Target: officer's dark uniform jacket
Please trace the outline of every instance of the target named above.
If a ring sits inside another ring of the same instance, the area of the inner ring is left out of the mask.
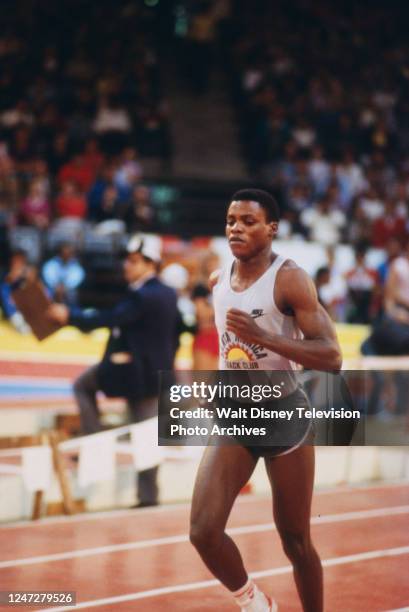
[[[180,328],[180,316],[177,306],[177,295],[173,289],[165,285],[156,277],[152,277],[137,289],[128,288],[125,298],[112,309],[102,310],[89,310],[71,309],[69,323],[85,332],[102,327],[109,327],[111,331],[103,358],[98,368],[98,378],[101,390],[110,397],[125,397],[136,399],[158,395],[158,371],[163,370],[172,370]]]

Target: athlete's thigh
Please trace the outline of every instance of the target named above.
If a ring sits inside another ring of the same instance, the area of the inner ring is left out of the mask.
[[[219,523],[226,522],[234,502],[241,489],[251,477],[257,462],[244,447],[237,445],[229,445],[227,446],[210,446],[206,448],[200,464],[196,478],[193,495],[191,513],[191,520],[194,521],[205,514],[209,520]]]
[[[309,528],[312,495],[314,482],[315,451],[314,446],[304,445],[288,454],[265,460],[267,471],[273,491],[273,511],[276,524],[278,529],[298,532]]]

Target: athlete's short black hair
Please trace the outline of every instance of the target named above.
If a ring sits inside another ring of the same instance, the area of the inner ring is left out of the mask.
[[[264,209],[266,216],[268,222],[275,221],[279,221],[280,215],[279,207],[274,197],[266,191],[259,189],[251,189],[243,189],[236,192],[232,195],[231,201],[255,201]]]

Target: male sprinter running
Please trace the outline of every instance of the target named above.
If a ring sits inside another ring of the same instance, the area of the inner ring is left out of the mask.
[[[318,301],[314,284],[307,274],[292,261],[272,252],[272,241],[277,232],[279,216],[278,206],[271,195],[261,190],[250,189],[237,192],[228,207],[226,233],[235,260],[232,267],[213,273],[212,282],[216,320],[220,342],[220,369],[239,368],[237,361],[249,359],[262,370],[289,370],[301,365],[311,369],[338,371],[341,366],[341,353],[332,322]],[[206,448],[196,479],[191,512],[191,540],[207,567],[225,585],[243,612],[264,612],[278,610],[276,603],[259,590],[248,575],[237,546],[225,532],[225,527],[234,502],[241,489],[250,478],[259,457],[263,455],[273,494],[273,514],[284,550],[293,565],[294,577],[304,612],[323,612],[322,566],[310,537],[310,511],[314,477],[314,447],[305,443],[305,438],[283,452],[274,447],[251,447],[238,445],[210,446]]]

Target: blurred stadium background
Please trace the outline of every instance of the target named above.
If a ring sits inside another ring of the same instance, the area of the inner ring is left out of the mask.
[[[61,440],[78,434],[79,424],[70,383],[84,368],[100,358],[107,334],[103,329],[86,335],[67,327],[39,345],[11,304],[7,280],[17,251],[46,282],[46,264],[67,241],[75,250],[75,264],[80,273],[67,300],[87,308],[113,305],[125,290],[119,255],[129,236],[137,231],[156,236],[163,246],[163,268],[176,262],[189,273],[179,287],[187,318],[195,315],[190,293],[216,263],[230,257],[223,237],[225,208],[231,194],[242,186],[264,187],[275,195],[283,212],[276,250],[296,260],[315,280],[321,301],[336,322],[344,354],[344,368],[407,368],[409,357],[388,358],[362,357],[360,347],[381,315],[390,262],[399,255],[409,234],[409,59],[404,7],[381,1],[330,3],[320,0],[251,1],[73,0],[55,3],[38,0],[2,1],[0,42],[0,257],[2,318],[0,325],[1,521],[29,518],[33,511],[33,492],[21,476],[21,453],[14,456],[10,449],[41,444],[46,432],[57,430]],[[406,447],[321,448],[318,454],[317,484],[323,486],[379,480],[408,480],[409,465]],[[96,510],[129,505],[134,502],[134,468],[127,454],[118,462],[115,480],[78,487],[76,462],[66,454],[63,470],[77,509]],[[161,469],[161,497],[163,501],[189,500],[198,455],[170,452]],[[127,422],[121,400],[104,401],[104,423],[113,427]],[[56,478],[43,500],[43,513],[66,512]],[[183,336],[177,362],[179,369],[192,367],[192,333]],[[400,411],[391,399],[380,408],[385,422]],[[266,490],[265,478],[258,471],[251,485],[256,492]]]

